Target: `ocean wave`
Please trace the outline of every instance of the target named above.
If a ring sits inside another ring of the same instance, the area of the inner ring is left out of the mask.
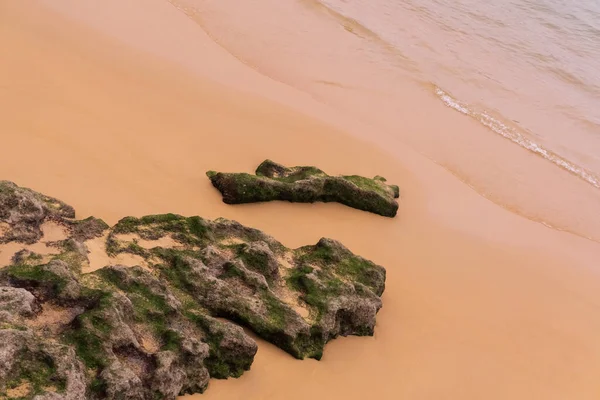
[[[405,69],[413,72],[418,71],[415,61],[406,56],[400,49],[385,39],[377,32],[356,19],[346,15],[336,8],[332,6],[325,1],[317,0],[301,0],[301,4],[311,9],[326,13],[336,21],[348,32],[362,39],[370,40],[371,42],[376,43],[388,53],[393,55],[396,60],[400,62],[401,66]]]
[[[559,167],[577,176],[597,188],[600,188],[600,177],[588,170],[564,158],[552,151],[538,144],[527,138],[515,128],[507,125],[500,120],[492,116],[487,111],[477,111],[471,108],[466,104],[456,99],[435,85],[435,93],[445,105],[459,112],[475,119],[494,132],[506,138],[537,155],[553,163]]]
[[[594,94],[600,94],[600,87],[591,82],[585,80],[566,70],[562,68],[556,67],[547,67],[546,70],[551,73],[559,79],[566,83],[575,87],[579,90],[582,90]]]

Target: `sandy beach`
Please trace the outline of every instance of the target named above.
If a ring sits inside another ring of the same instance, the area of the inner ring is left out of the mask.
[[[597,399],[600,394],[600,279],[598,242],[544,225],[520,214],[517,205],[503,207],[483,196],[451,172],[389,134],[384,124],[377,126],[353,113],[350,100],[343,110],[258,71],[231,54],[170,2],[159,0],[107,0],[100,3],[89,0],[0,0],[0,46],[4,55],[0,64],[0,177],[63,200],[77,210],[79,219],[94,215],[112,224],[124,217],[169,212],[213,218],[223,216],[263,230],[291,248],[314,243],[323,236],[332,238],[388,269],[386,289],[373,338],[343,337],[328,344],[322,361],[297,360],[262,340],[252,369],[239,379],[213,380],[205,393],[185,399],[360,399],[368,397],[380,399]],[[277,203],[236,206],[225,205],[204,174],[208,170],[251,172],[265,157],[289,165],[316,165],[331,174],[382,175],[401,188],[399,216],[389,219],[334,204],[309,205]],[[468,120],[441,107],[405,115],[406,127],[445,125],[451,130],[475,129]],[[596,212],[588,218],[561,218],[592,237],[599,231],[596,195],[582,200],[582,212]],[[558,199],[575,196],[570,189],[580,187],[561,175]],[[560,209],[558,201],[549,205],[540,199],[544,212]],[[485,146],[494,148],[503,138],[490,137]],[[523,193],[528,208],[537,196]]]

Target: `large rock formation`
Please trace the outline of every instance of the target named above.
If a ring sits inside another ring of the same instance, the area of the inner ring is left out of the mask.
[[[337,202],[358,209],[393,218],[397,214],[399,191],[398,186],[385,184],[386,180],[379,176],[372,179],[359,176],[330,176],[318,168],[312,167],[294,167],[288,168],[267,159],[256,169],[256,175],[244,173],[224,173],[212,171],[206,172],[213,185],[222,193],[224,203],[235,204],[261,202],[277,200],[306,203],[321,202]]]
[[[323,238],[315,245],[290,250],[263,232],[223,219],[213,221],[170,214],[123,219],[112,228],[94,217],[77,222],[72,208],[59,201],[3,181],[0,185],[0,252],[15,251],[14,242],[22,243],[24,249],[16,252],[7,265],[0,265],[0,398],[72,399],[172,399],[181,394],[205,391],[210,378],[238,377],[251,366],[258,345],[240,326],[245,327],[298,358],[320,358],[326,342],[340,335],[372,335],[385,283],[385,269],[355,255],[338,242]],[[49,221],[64,228],[65,239],[44,242],[44,227]],[[93,244],[101,243],[107,266],[94,270],[91,266]],[[40,254],[32,247],[42,243],[53,251],[48,254]],[[127,260],[128,265],[119,265],[118,260]]]

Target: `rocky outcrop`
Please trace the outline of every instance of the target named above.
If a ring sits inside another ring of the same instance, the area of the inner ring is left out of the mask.
[[[85,398],[87,389],[86,375],[84,367],[72,347],[55,342],[25,329],[0,329],[0,383],[0,391],[10,395],[12,391],[19,390],[18,395],[10,397],[31,398],[34,394],[36,400],[48,399],[65,400],[77,400]]]
[[[29,292],[23,289],[10,287],[0,287],[0,320],[2,320],[2,315],[6,316],[6,319],[21,316],[29,316],[33,315],[36,308],[35,301],[35,297]]]
[[[129,252],[143,256],[160,273],[161,279],[192,299],[213,316],[225,318],[250,328],[260,336],[299,358],[320,358],[326,342],[341,334],[372,335],[376,313],[381,307],[380,296],[383,292],[385,283],[385,269],[355,255],[338,242],[324,238],[316,245],[292,250],[261,232],[224,219],[209,221],[196,217],[187,218],[170,214],[164,215],[122,219],[112,230],[108,237],[109,247],[113,253]],[[180,247],[171,248],[157,247],[149,249],[142,248],[130,238],[132,234],[146,241],[168,236],[177,242]]]
[[[0,212],[0,220],[9,226],[0,239],[0,244],[20,240],[27,243],[44,233],[37,230],[49,218],[67,229],[69,238],[49,244],[58,249],[58,253],[43,257],[28,250],[17,252],[9,265],[0,266],[0,395],[40,399],[175,399],[179,394],[204,392],[211,378],[238,377],[251,367],[257,348],[256,342],[239,326],[245,327],[298,358],[320,358],[327,341],[341,335],[372,335],[385,283],[385,269],[356,255],[335,240],[321,239],[316,245],[290,249],[262,232],[225,219],[207,220],[170,214],[123,219],[112,228],[93,218],[77,221],[72,213],[55,210],[73,210],[60,202],[12,184],[5,184],[12,192],[3,194],[2,204],[13,207]],[[82,273],[88,261],[85,249],[89,240],[105,240],[107,258],[134,254],[139,266],[126,266],[115,263],[90,273]],[[28,201],[36,204],[36,213],[21,205]],[[13,232],[29,232],[20,237]]]
[[[58,221],[75,218],[75,212],[73,208],[58,200],[41,194],[25,188],[20,187],[11,182],[5,181],[0,181],[0,223],[6,224],[6,228],[0,239],[0,243],[6,243],[11,241],[15,241],[25,243],[34,243],[42,238],[42,233],[41,227],[44,222],[53,220]]]
[[[395,185],[388,185],[383,177],[377,176],[371,179],[359,176],[330,176],[318,168],[312,167],[294,167],[288,168],[267,159],[257,169],[255,175],[244,173],[225,173],[212,171],[206,172],[214,187],[220,191],[223,197],[223,201],[228,204],[234,204],[264,202],[276,200],[305,203],[322,202],[337,202],[358,209],[389,217],[394,217],[398,209],[399,188]]]

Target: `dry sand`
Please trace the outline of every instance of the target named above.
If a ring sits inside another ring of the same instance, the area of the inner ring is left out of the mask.
[[[252,370],[238,380],[214,381],[200,399],[303,399],[308,397],[338,399],[597,399],[600,394],[600,277],[597,262],[600,250],[597,243],[550,229],[509,212],[481,197],[442,168],[399,144],[384,151],[365,137],[368,127],[317,102],[304,94],[253,72],[213,43],[163,0],[47,1],[73,18],[45,9],[35,0],[0,0],[0,131],[3,153],[0,159],[0,176],[66,201],[77,209],[79,218],[94,215],[112,223],[126,215],[171,212],[212,218],[223,216],[263,230],[292,247],[316,242],[321,235],[338,239],[354,251],[388,268],[388,282],[374,338],[343,338],[328,344],[323,361],[298,361],[262,341]],[[250,171],[266,157],[288,164],[315,164],[331,173],[380,174],[401,186],[402,200],[398,218],[389,219],[331,204],[297,205],[278,203],[232,207],[224,205],[204,174],[206,170]]]

